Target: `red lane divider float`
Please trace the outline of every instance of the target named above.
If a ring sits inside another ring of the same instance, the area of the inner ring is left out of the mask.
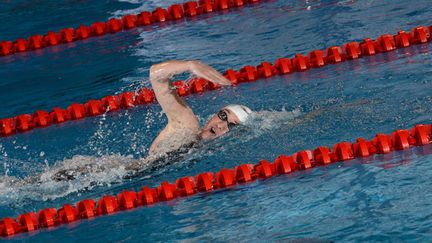
[[[53,208],[42,209],[38,213],[32,212],[24,213],[17,218],[5,217],[0,222],[0,235],[4,237],[10,237],[23,232],[30,232],[40,229],[53,227],[74,222],[80,220],[87,219],[157,203],[196,194],[200,192],[211,192],[217,189],[232,187],[238,184],[250,182],[259,179],[267,179],[279,175],[289,174],[295,171],[305,170],[334,163],[366,157],[376,154],[387,154],[393,151],[410,149],[415,146],[422,146],[432,144],[432,124],[417,125],[410,130],[397,130],[390,134],[377,134],[371,141],[360,137],[354,143],[346,142],[340,142],[331,147],[321,146],[313,150],[300,151],[291,155],[280,155],[273,163],[263,159],[256,165],[244,164],[231,168],[225,168],[216,173],[204,172],[194,177],[190,176],[177,179],[175,183],[163,182],[156,188],[143,187],[139,192],[128,190],[123,191],[116,196],[110,195],[105,195],[97,201],[93,199],[86,199],[79,202],[75,205],[67,204],[57,210]]]
[[[200,0],[198,1],[191,1],[181,4],[174,4],[165,9],[159,7],[152,11],[144,11],[135,15],[127,15],[120,18],[112,18],[105,22],[97,21],[89,26],[81,25],[77,28],[65,28],[57,32],[49,31],[46,35],[37,34],[26,38],[19,38],[14,41],[0,41],[0,56],[4,56],[11,55],[15,53],[25,52],[77,41],[93,37],[96,37],[119,32],[123,30],[129,30],[135,28],[164,22],[177,21],[187,18],[192,18],[201,15],[219,11],[223,11],[244,6],[248,4],[252,4],[260,2],[260,0]]]
[[[367,38],[360,42],[351,42],[338,46],[333,46],[326,49],[326,51],[318,50],[313,50],[307,55],[295,54],[293,58],[279,58],[273,63],[267,62],[263,62],[256,66],[247,65],[237,70],[230,69],[224,72],[225,77],[235,85],[242,83],[249,82],[272,77],[276,75],[284,75],[296,72],[301,72],[313,68],[318,68],[330,64],[335,64],[346,61],[390,51],[412,45],[426,43],[432,40],[431,34],[432,26],[428,27],[414,27],[411,32],[400,31],[395,35],[384,34],[376,40]],[[37,111],[32,115],[28,114],[19,115],[12,118],[5,118],[0,120],[0,136],[8,136],[16,133],[28,131],[34,128],[46,127],[55,124],[71,120],[76,120],[91,116],[95,116],[100,115],[106,112],[115,111],[122,109],[127,109],[139,105],[149,104],[155,102],[154,92],[149,89],[145,88],[137,92],[126,92],[119,95],[109,96],[105,97],[100,100],[90,100],[84,104],[74,103],[65,109],[57,107],[50,112],[41,110]],[[192,93],[199,93],[220,88],[220,86],[203,79],[198,78],[191,80],[188,84],[183,81],[177,81],[173,83],[177,88],[177,91],[180,96],[186,96]]]

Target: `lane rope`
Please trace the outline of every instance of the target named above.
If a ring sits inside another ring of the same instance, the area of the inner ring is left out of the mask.
[[[319,166],[323,166],[338,162],[342,162],[359,158],[371,157],[375,154],[388,154],[394,151],[406,150],[418,146],[432,145],[432,124],[419,124],[408,130],[396,130],[390,135],[380,133],[370,140],[359,138],[353,143],[347,142],[340,142],[331,147],[321,146],[311,150],[303,150],[290,155],[281,155],[272,162],[263,159],[256,164],[242,164],[233,168],[225,168],[215,173],[205,172],[193,177],[191,176],[179,178],[172,183],[165,181],[157,188],[152,188],[145,186],[138,192],[131,190],[124,190],[116,196],[112,195],[105,195],[98,200],[86,199],[74,204],[65,204],[60,209],[46,208],[37,212],[30,212],[22,214],[16,218],[6,217],[0,221],[0,235],[4,237],[11,237],[21,233],[56,227],[62,225],[131,209],[151,205],[160,202],[168,201],[183,197],[194,195],[198,193],[210,193],[216,190],[235,186],[235,185],[254,181],[258,179],[268,179],[272,177],[289,174],[295,171],[307,170]]]
[[[49,31],[45,35],[39,34],[33,35],[27,38],[19,38],[14,41],[9,41],[5,40],[0,42],[0,56],[6,56],[18,53],[26,52],[78,41],[90,38],[103,36],[108,34],[112,34],[144,26],[149,26],[169,22],[178,22],[187,18],[194,18],[198,16],[215,12],[222,12],[252,4],[258,3],[263,0],[201,0],[197,1],[189,1],[182,4],[174,4],[165,9],[165,8],[158,7],[152,11],[144,11],[135,15],[127,15],[120,18],[112,18],[105,22],[101,21],[97,21],[88,26],[82,24],[77,28],[65,28],[57,32]]]
[[[224,76],[230,80],[234,85],[268,78],[278,75],[286,75],[295,72],[303,72],[315,68],[319,68],[331,64],[337,64],[345,61],[358,59],[365,56],[370,56],[395,50],[399,48],[404,48],[414,45],[427,43],[432,40],[432,26],[422,26],[413,28],[410,32],[400,31],[396,35],[385,34],[374,40],[370,38],[366,38],[361,42],[349,42],[340,46],[332,46],[324,50],[313,50],[308,55],[296,54],[291,58],[282,57],[278,59],[273,63],[265,61],[256,66],[247,65],[237,70],[229,69],[224,72]],[[56,106],[51,112],[43,110],[39,110],[31,114],[23,114],[13,117],[0,119],[0,136],[8,136],[19,133],[29,131],[35,128],[41,128],[68,121],[77,120],[87,117],[102,115],[102,114],[141,105],[147,105],[155,102],[155,96],[153,91],[148,88],[144,88],[136,92],[130,91],[115,95],[106,96],[101,99],[91,99],[83,104],[74,102],[65,109]],[[187,96],[191,94],[201,93],[221,88],[219,85],[212,83],[200,78],[196,78],[187,83],[180,80],[173,83],[176,87],[177,91],[180,96]]]

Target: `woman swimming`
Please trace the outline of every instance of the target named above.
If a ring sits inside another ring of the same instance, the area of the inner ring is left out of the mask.
[[[144,173],[150,172],[158,168],[179,160],[193,145],[200,141],[208,141],[219,137],[229,132],[232,127],[245,122],[252,112],[248,107],[241,105],[229,105],[224,107],[211,117],[202,129],[195,115],[191,109],[177,93],[175,88],[172,84],[172,77],[178,74],[189,72],[196,76],[221,85],[231,85],[231,82],[214,69],[209,66],[198,61],[168,61],[154,65],[150,69],[150,73],[149,78],[155,93],[157,99],[163,110],[168,118],[168,123],[156,138],[150,147],[148,156],[143,159],[123,159],[124,169],[127,171],[126,178],[138,176]],[[82,164],[72,168],[69,167],[51,168],[51,170],[58,170],[49,177],[56,181],[66,181],[73,180],[85,174],[94,172],[111,170],[119,167],[118,163],[98,163],[96,158],[92,159],[84,159]],[[37,176],[31,178],[31,181],[39,180]]]
[[[166,62],[154,65],[150,69],[150,80],[158,101],[162,108],[168,118],[168,123],[156,138],[150,147],[148,156],[145,159],[133,161],[127,165],[126,170],[130,171],[134,174],[144,169],[148,170],[152,170],[160,164],[166,165],[167,161],[173,160],[178,161],[180,156],[188,151],[190,147],[200,141],[208,141],[219,137],[227,133],[234,126],[244,123],[252,113],[252,110],[245,106],[241,105],[229,105],[222,108],[207,121],[203,128],[200,128],[198,120],[191,109],[177,93],[175,88],[172,84],[172,77],[178,74],[189,72],[196,76],[221,85],[231,85],[233,84],[217,71],[209,66],[198,61],[168,61]],[[164,163],[157,163],[162,160]]]
[[[150,148],[149,155],[162,155],[180,149],[182,146],[194,143],[199,140],[209,140],[217,138],[230,131],[231,127],[245,122],[248,117],[252,112],[248,107],[240,105],[230,105],[223,108],[211,117],[211,119],[205,124],[203,128],[200,128],[198,120],[189,106],[180,98],[172,84],[171,78],[175,75],[180,73],[189,72],[199,77],[221,85],[231,85],[231,82],[211,67],[198,61],[168,61],[150,67],[150,80],[158,101],[168,118],[168,124],[160,133],[154,141]]]

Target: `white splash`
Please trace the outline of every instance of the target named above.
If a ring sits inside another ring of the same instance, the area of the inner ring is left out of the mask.
[[[52,200],[64,197],[70,194],[93,189],[94,187],[105,186],[124,182],[124,178],[130,174],[131,168],[141,170],[156,168],[160,171],[153,171],[158,174],[171,166],[166,164],[166,161],[156,161],[149,159],[138,160],[130,156],[122,156],[118,154],[110,155],[104,155],[97,141],[102,141],[107,138],[106,136],[112,132],[111,128],[106,126],[104,117],[99,124],[100,128],[94,135],[94,140],[88,145],[93,146],[96,156],[90,156],[76,155],[71,158],[56,162],[54,166],[46,167],[44,171],[33,176],[22,178],[7,176],[0,177],[0,205],[7,203],[25,201],[26,199],[33,200]],[[280,111],[260,111],[254,113],[244,126],[239,126],[227,135],[221,138],[199,146],[193,147],[190,151],[185,153],[182,156],[168,162],[177,164],[173,168],[180,168],[188,163],[197,163],[202,156],[214,153],[222,153],[227,148],[245,143],[250,140],[272,131],[291,122],[302,114],[299,109],[288,111],[283,109]],[[158,114],[154,114],[146,118],[144,123],[152,123]],[[151,172],[140,176],[150,176]],[[200,116],[199,120],[204,120]]]
[[[0,205],[6,203],[11,203],[11,199],[14,201],[22,201],[26,199],[37,200],[52,200],[66,196],[66,195],[84,190],[89,190],[97,186],[105,186],[121,182],[127,172],[125,166],[135,160],[133,158],[116,155],[98,157],[77,155],[71,158],[61,161],[56,165],[46,169],[43,173],[34,176],[23,178],[19,178],[8,176],[0,176]]]

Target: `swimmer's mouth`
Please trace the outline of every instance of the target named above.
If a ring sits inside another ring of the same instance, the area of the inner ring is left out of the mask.
[[[215,133],[213,126],[210,130],[210,131],[212,134],[216,134],[216,131]]]

